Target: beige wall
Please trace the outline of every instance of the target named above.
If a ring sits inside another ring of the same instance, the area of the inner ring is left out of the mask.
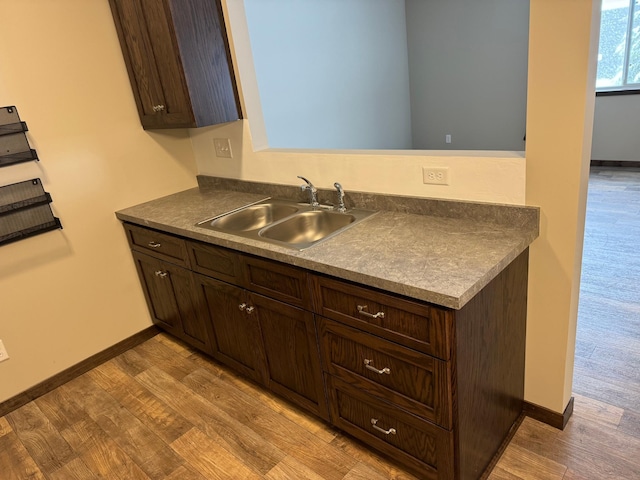
[[[531,248],[530,265],[525,396],[527,400],[559,412],[563,411],[571,396],[577,313],[587,187],[593,125],[595,80],[600,2],[596,0],[534,0],[532,4],[529,64],[527,135],[527,204],[541,206],[541,235]]]
[[[190,131],[199,172],[203,174],[254,181],[262,181],[298,186],[301,182],[296,176],[301,175],[306,177],[318,187],[332,189],[334,182],[339,181],[347,191],[359,191],[515,204],[524,204],[525,164],[523,153],[514,152],[490,152],[483,157],[474,156],[469,152],[453,152],[417,151],[408,153],[363,151],[357,154],[346,151],[314,151],[272,150],[254,151],[249,124],[247,120],[226,125],[206,128]],[[422,166],[444,166],[449,168],[450,186],[423,184]],[[231,138],[234,159],[216,158],[213,150],[213,138]]]
[[[0,364],[0,402],[13,396],[58,372],[147,327],[150,321],[121,226],[114,216],[115,210],[196,185],[196,167],[187,131],[148,133],[141,130],[107,0],[3,0],[0,4],[0,106],[16,105],[22,118],[29,126],[29,139],[42,161],[0,168],[0,186],[40,176],[52,196],[55,214],[61,219],[64,229],[0,247],[0,335],[11,358]]]

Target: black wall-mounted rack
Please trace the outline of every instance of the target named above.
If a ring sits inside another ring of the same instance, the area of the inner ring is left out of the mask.
[[[60,220],[54,216],[50,204],[52,200],[50,194],[45,192],[40,179],[34,179],[0,187],[0,246],[9,243],[63,227]]]
[[[21,121],[15,106],[0,107],[0,167],[6,166],[39,159],[35,150],[30,148],[26,135],[28,128],[26,122]]]

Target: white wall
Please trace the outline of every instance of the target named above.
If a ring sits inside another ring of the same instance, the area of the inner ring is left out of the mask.
[[[245,0],[245,7],[258,83],[270,146],[293,148],[411,148],[409,89],[404,0]],[[289,121],[294,116],[297,122]]]
[[[187,131],[145,132],[140,125],[107,0],[94,1],[78,0],[2,0],[0,7],[0,106],[15,105],[30,129],[28,136],[42,161],[0,168],[0,186],[39,177],[53,198],[53,209],[65,228],[0,247],[0,335],[11,358],[0,364],[0,403],[30,387],[151,325],[150,319],[123,231],[113,212],[119,209],[194,186],[196,167]]]
[[[413,149],[489,150],[524,150],[524,141],[526,112],[529,0],[484,0],[480,1],[458,0],[406,0],[407,25],[412,113],[412,135]],[[445,134],[452,134],[452,144],[445,144]]]
[[[640,95],[621,95],[619,96],[604,96],[596,97],[595,104],[595,117],[593,129],[593,143],[591,159],[596,160],[627,161],[640,161],[640,138],[638,126],[640,119]]]

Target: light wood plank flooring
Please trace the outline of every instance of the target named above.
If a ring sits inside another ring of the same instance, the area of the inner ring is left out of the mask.
[[[341,480],[416,479],[386,460],[374,454],[355,441],[199,355],[163,333],[0,419],[0,479],[166,479],[171,480],[212,479],[330,479]],[[563,432],[528,418],[524,420],[490,476],[489,480],[516,479],[640,479],[640,244],[640,170],[593,168],[591,174],[576,355],[574,415]]]

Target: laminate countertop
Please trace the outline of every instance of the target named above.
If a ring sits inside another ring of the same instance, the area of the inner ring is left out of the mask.
[[[201,186],[115,212],[118,219],[204,242],[279,261],[288,264],[454,309],[460,309],[538,237],[539,213],[538,208],[438,200],[410,197],[355,193],[347,194],[347,206],[375,209],[377,213],[339,234],[302,251],[202,228],[196,223],[268,197],[304,200],[298,188],[211,178],[198,178]]]

